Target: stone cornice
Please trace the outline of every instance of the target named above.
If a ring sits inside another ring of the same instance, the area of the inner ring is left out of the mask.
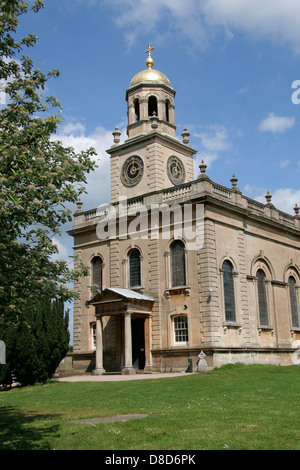
[[[192,147],[183,143],[177,139],[170,136],[166,134],[155,131],[144,134],[141,134],[135,137],[125,140],[122,144],[114,145],[110,148],[105,151],[112,156],[121,154],[129,148],[132,147],[134,153],[134,146],[137,146],[141,144],[145,145],[146,140],[150,143],[156,140],[164,142],[163,143],[173,147],[175,146],[180,147],[180,151],[184,150],[188,154],[196,154],[197,152],[196,150],[192,149]]]

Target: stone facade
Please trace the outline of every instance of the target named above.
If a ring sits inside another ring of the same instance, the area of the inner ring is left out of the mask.
[[[111,204],[103,209],[83,211],[80,204],[74,216],[74,227],[70,233],[74,238],[74,250],[84,264],[91,268],[91,276],[79,280],[75,286],[81,298],[74,302],[74,330],[73,363],[75,369],[102,373],[106,371],[121,371],[132,374],[138,367],[147,370],[171,371],[186,370],[191,359],[195,371],[201,350],[209,368],[230,362],[292,364],[294,351],[300,338],[299,318],[300,286],[300,219],[297,206],[295,217],[279,211],[272,204],[270,195],[266,195],[266,205],[244,196],[237,186],[237,178],[233,176],[230,189],[209,180],[204,162],[200,166],[200,175],[195,179],[193,173],[193,157],[196,152],[189,146],[188,131],[184,130],[181,143],[175,136],[174,91],[165,75],[152,69],[153,62],[148,59],[148,70],[138,73],[132,81],[126,95],[128,106],[128,139],[121,145],[118,129],[114,132],[114,144],[108,151],[111,159]],[[96,295],[90,288],[93,283],[93,262],[96,258],[100,261],[101,279]]]

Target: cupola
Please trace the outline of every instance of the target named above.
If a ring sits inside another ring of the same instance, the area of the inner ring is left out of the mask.
[[[145,51],[148,55],[146,62],[147,69],[138,72],[132,79],[126,94],[126,98],[128,105],[128,121],[127,134],[129,138],[155,131],[174,137],[176,129],[175,122],[174,104],[175,92],[172,87],[169,79],[161,72],[153,68],[154,62],[151,54],[154,49],[150,43],[148,49]],[[153,126],[153,118],[156,122]]]

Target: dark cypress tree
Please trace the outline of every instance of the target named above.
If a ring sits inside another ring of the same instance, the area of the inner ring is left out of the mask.
[[[10,326],[0,332],[0,338],[6,342],[6,360],[7,364],[0,366],[0,383],[4,385],[10,384],[12,374],[21,385],[32,385],[37,382],[44,383],[52,377],[60,362],[65,356],[69,348],[68,315],[64,311],[64,304],[62,300],[55,300],[53,301],[49,298],[44,298],[39,303],[26,312],[25,317],[20,324]]]

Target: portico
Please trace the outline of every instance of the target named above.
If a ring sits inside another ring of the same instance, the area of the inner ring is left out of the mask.
[[[133,366],[133,362],[136,360],[140,369],[141,363],[144,370],[151,369],[151,316],[154,299],[129,289],[111,288],[107,288],[102,293],[98,293],[88,304],[95,307],[96,326],[96,366],[93,372],[94,375],[101,375],[105,373],[104,362],[104,351],[105,347],[104,336],[105,325],[104,317],[114,318],[116,326],[115,331],[117,346],[117,353],[116,355],[122,374],[135,374],[136,370]]]

